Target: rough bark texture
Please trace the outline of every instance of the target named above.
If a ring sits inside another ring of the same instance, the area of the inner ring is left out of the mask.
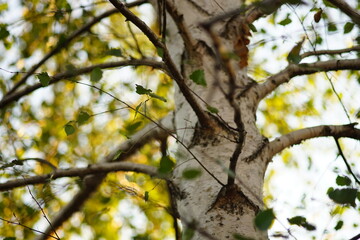
[[[176,199],[177,206],[180,217],[184,224],[197,230],[194,239],[205,239],[203,230],[217,239],[233,239],[234,234],[257,239],[266,239],[266,233],[258,231],[254,226],[253,221],[256,214],[262,206],[262,197],[263,177],[267,160],[255,155],[264,143],[264,139],[258,131],[255,124],[256,95],[251,92],[242,91],[253,82],[246,77],[246,67],[241,69],[234,65],[235,73],[235,84],[231,82],[229,75],[217,60],[217,50],[207,31],[199,25],[200,22],[240,6],[240,1],[236,0],[210,1],[169,1],[168,8],[178,27],[172,21],[168,25],[167,45],[189,87],[199,96],[198,100],[206,110],[206,105],[203,101],[219,110],[219,115],[212,114],[211,118],[215,121],[212,126],[204,126],[198,122],[196,115],[179,90],[176,91],[176,110],[175,121],[178,137],[187,147],[179,147],[178,153],[177,164],[173,177],[178,188]],[[224,20],[211,29],[228,51],[235,51],[233,46],[240,29],[230,26],[241,26],[241,18]],[[196,85],[189,79],[189,75],[196,70],[204,70],[207,87]],[[200,178],[186,180],[181,176],[185,169],[199,169],[203,172]],[[236,175],[235,184],[228,182],[229,168],[231,158],[236,166]],[[221,87],[227,92],[234,91],[233,104],[222,92]],[[199,161],[205,166],[200,166]]]

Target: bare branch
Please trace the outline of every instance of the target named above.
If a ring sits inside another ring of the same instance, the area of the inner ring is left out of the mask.
[[[94,164],[84,168],[79,168],[59,169],[49,174],[41,175],[19,179],[11,180],[0,184],[0,191],[7,191],[19,187],[38,184],[43,184],[56,179],[66,177],[84,177],[88,175],[101,174],[119,171],[131,171],[135,172],[144,173],[154,177],[160,177],[157,173],[157,168],[148,165],[129,162],[106,162],[104,163]]]
[[[340,0],[327,0],[331,3],[340,9],[340,10],[351,18],[351,20],[359,26],[360,26],[360,14],[357,10],[353,8],[349,5],[348,5],[346,1]]]
[[[323,61],[312,63],[306,64],[302,64],[294,65],[296,64],[291,64],[283,70],[278,73],[271,76],[271,77],[267,78],[265,82],[261,84],[256,85],[248,91],[252,91],[256,93],[258,97],[258,102],[264,98],[280,85],[288,82],[292,78],[296,76],[305,75],[311,74],[319,72],[335,71],[340,70],[360,70],[360,59],[348,59],[346,60],[335,60]]]
[[[32,66],[30,70],[14,85],[12,89],[10,89],[5,97],[15,92],[20,86],[24,84],[31,75],[50,58],[56,54],[62,49],[66,47],[71,41],[79,36],[84,33],[88,31],[91,27],[99,22],[103,19],[117,12],[115,9],[111,9],[95,17],[89,22],[77,30],[72,33],[59,44],[55,47],[42,58],[39,62]],[[132,3],[128,4],[127,3],[128,7],[132,7],[140,5],[147,2],[147,0],[140,0]]]
[[[291,146],[298,144],[305,140],[320,137],[327,137],[331,136],[337,138],[345,137],[360,140],[360,129],[355,128],[356,122],[351,124],[343,125],[324,125],[318,126],[297,130],[281,136],[275,139],[268,144],[264,149],[265,152],[269,152],[270,156],[272,156]]]
[[[119,12],[121,12],[125,17],[139,28],[146,36],[157,49],[161,49],[163,52],[163,60],[166,65],[170,75],[174,79],[185,98],[196,114],[201,125],[205,128],[211,129],[215,124],[214,122],[201,107],[188,87],[185,82],[172,59],[170,54],[166,46],[156,34],[139,18],[128,9],[125,4],[117,0],[109,0]]]
[[[166,1],[166,9],[174,21],[178,29],[184,43],[185,49],[190,53],[192,52],[195,45],[195,41],[191,35],[188,28],[185,25],[184,16],[178,12],[177,8],[169,1]]]
[[[150,59],[129,59],[131,60],[126,60],[106,63],[98,64],[78,69],[56,74],[51,77],[49,84],[53,84],[63,79],[66,79],[84,74],[91,72],[95,68],[99,68],[103,69],[119,67],[130,66],[148,66],[166,71],[166,66],[162,62],[158,62],[154,60]],[[22,97],[38,89],[43,87],[40,82],[36,84],[32,85],[11,94],[8,93],[0,102],[0,109],[5,107],[12,102],[18,100]]]
[[[360,51],[360,46],[353,46],[355,47],[341,49],[331,50],[317,50],[309,52],[306,52],[300,55],[301,59],[311,56],[328,55],[333,55],[347,53],[354,51]]]

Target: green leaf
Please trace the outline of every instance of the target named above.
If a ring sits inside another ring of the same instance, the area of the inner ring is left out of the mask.
[[[197,84],[205,87],[207,86],[205,79],[205,77],[204,70],[197,70],[195,71],[189,76],[191,80]]]
[[[196,178],[200,176],[202,172],[198,169],[185,169],[182,173],[182,177],[186,179],[192,179]]]
[[[51,79],[48,74],[47,72],[43,72],[41,73],[37,75],[36,75],[40,82],[43,87],[44,87],[48,86],[51,80]]]
[[[289,14],[286,18],[279,22],[277,23],[283,26],[285,26],[291,23],[293,21],[289,18]]]
[[[149,200],[149,192],[147,191],[145,191],[144,196],[144,200],[147,201]]]
[[[209,105],[207,106],[207,110],[211,113],[217,114],[219,111],[218,109]]]
[[[303,44],[305,40],[305,38],[304,38],[294,46],[289,53],[287,57],[287,60],[291,63],[293,63],[298,64],[301,60],[300,52]]]
[[[8,9],[8,4],[6,3],[1,3],[0,6],[0,12],[4,11]]]
[[[327,193],[330,199],[339,204],[349,204],[354,207],[356,206],[355,204],[355,200],[357,196],[357,189],[353,188],[349,188],[337,189],[329,188],[328,192]]]
[[[140,95],[146,94],[147,95],[153,91],[151,89],[147,89],[140,85],[136,84],[136,93],[138,93]]]
[[[143,102],[139,102],[141,103],[137,105],[135,109],[135,113],[134,118],[134,120],[139,112],[139,110]]]
[[[195,231],[193,229],[189,228],[186,227],[182,233],[182,238],[180,239],[187,240],[191,240],[195,233]]]
[[[114,56],[118,57],[122,57],[122,51],[120,49],[116,49],[112,48],[105,52],[106,55]]]
[[[303,227],[308,230],[311,231],[316,230],[316,227],[313,225],[307,222],[306,218],[301,216],[298,216],[288,219],[288,222],[292,225],[297,225]]]
[[[149,96],[160,100],[166,102],[167,100],[165,98],[158,95],[154,93],[153,94],[151,89],[147,89],[140,85],[136,84],[136,93],[138,93],[140,95],[144,95],[144,94]]]
[[[356,118],[360,118],[360,109],[356,114]]]
[[[113,159],[113,161],[117,160],[119,158],[123,151],[121,150],[119,150],[115,155]]]
[[[65,132],[67,136],[68,136],[74,133],[75,132],[75,128],[71,123],[70,121],[69,123],[67,123],[64,127]]]
[[[2,240],[16,240],[16,237],[6,237]]]
[[[339,230],[343,227],[343,223],[344,223],[341,219],[340,222],[339,220],[334,228],[335,230]]]
[[[235,233],[234,235],[233,233],[233,238],[236,240],[255,240],[252,238],[245,237],[241,235]]]
[[[347,186],[351,185],[351,179],[346,176],[337,176],[336,180],[336,184],[340,186]]]
[[[323,0],[324,5],[328,7],[334,8],[338,8],[337,7],[326,0]]]
[[[83,111],[80,111],[80,113],[78,115],[77,121],[79,125],[81,125],[85,123],[90,117],[90,116],[87,112]]]
[[[4,39],[10,35],[9,31],[7,29],[7,25],[4,24],[0,24],[0,40]]]
[[[259,230],[264,231],[268,230],[274,221],[275,217],[274,213],[272,209],[265,209],[267,210],[260,211],[255,218],[255,225]]]
[[[10,162],[14,165],[24,165],[24,162],[20,160],[14,159],[16,160],[14,160]]]
[[[300,63],[301,59],[301,58],[300,54],[289,53],[288,57],[287,58],[287,59],[289,62],[297,64]]]
[[[331,32],[337,31],[337,27],[336,26],[333,22],[329,22],[328,27],[328,31]]]
[[[344,26],[344,34],[346,34],[352,31],[353,28],[355,24],[351,22],[347,22]]]
[[[257,32],[257,30],[255,26],[256,25],[254,25],[250,23],[249,25],[249,29],[250,28],[252,32]]]
[[[139,128],[141,126],[142,122],[143,121],[139,121],[134,123],[133,123],[130,125],[126,127],[126,130],[130,132],[131,133],[135,132],[135,130]]]
[[[172,171],[172,170],[175,165],[175,163],[167,156],[163,156],[160,161],[160,165],[158,171],[161,173],[166,174]]]
[[[103,72],[101,69],[102,68],[97,67],[95,68],[91,71],[90,77],[90,81],[93,82],[97,82],[102,78]]]
[[[153,93],[149,93],[148,95],[152,97],[160,100],[164,102],[167,102],[167,99],[163,97]]]
[[[156,48],[158,56],[161,56],[159,57],[163,58],[164,52],[163,48],[158,47]]]

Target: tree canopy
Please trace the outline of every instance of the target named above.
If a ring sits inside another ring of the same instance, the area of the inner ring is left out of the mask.
[[[220,87],[208,82],[206,69],[196,69],[186,77],[197,87],[208,89],[208,99],[203,99],[182,81],[183,70],[176,71],[176,64],[183,56],[171,56],[166,43],[180,40],[171,38],[166,25],[176,13],[168,0],[105,1],[29,0],[25,1],[0,1],[0,83],[0,166],[1,174],[0,193],[0,237],[8,239],[88,239],[179,239],[179,222],[172,204],[172,183],[167,181],[179,157],[178,146],[183,145],[183,136],[176,133],[169,116],[175,109],[176,84],[196,113],[200,122],[206,122],[209,115],[221,117],[221,109],[211,103],[213,91],[225,91]],[[359,143],[342,137],[360,139],[356,122],[360,116],[360,74],[359,43],[360,3],[356,1],[329,0],[285,1],[245,1],[242,6],[215,16],[209,13],[209,21],[200,23],[204,29],[209,29],[209,38],[218,51],[214,59],[220,59],[219,66],[235,60],[241,69],[246,68],[252,82],[244,88],[261,86],[257,113],[257,127],[272,145],[267,149],[273,155],[280,153],[270,165],[265,178],[264,193],[264,208],[255,220],[255,225],[262,230],[270,229],[271,239],[291,238],[336,239],[353,237],[360,233],[360,195]],[[234,50],[228,53],[217,41],[217,35],[212,34],[210,26],[220,19],[228,19],[240,15],[247,19]],[[203,173],[196,168],[182,172],[182,178],[189,182]],[[183,239],[191,239],[192,230],[206,233],[206,229],[186,228],[183,222]],[[332,135],[328,140],[320,139],[303,142],[309,138]],[[297,140],[288,134],[295,131],[301,136]],[[179,32],[186,32],[182,24],[178,23]],[[202,107],[206,110],[196,112],[197,104]],[[276,145],[276,137],[282,141],[283,145]],[[328,128],[312,127],[328,124]],[[196,1],[182,0],[190,2],[196,7]],[[232,173],[226,166],[223,170]],[[301,144],[291,149],[285,148]]]

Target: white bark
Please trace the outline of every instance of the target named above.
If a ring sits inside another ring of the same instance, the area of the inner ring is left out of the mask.
[[[196,229],[202,229],[217,239],[233,239],[233,235],[237,234],[256,239],[266,239],[266,233],[258,231],[253,224],[255,214],[262,206],[262,190],[265,165],[261,158],[246,161],[263,143],[263,138],[258,131],[255,124],[255,111],[256,99],[254,94],[241,97],[236,100],[241,111],[242,121],[246,135],[242,151],[239,158],[236,169],[236,186],[226,187],[230,160],[237,146],[235,132],[230,130],[227,125],[236,128],[234,120],[234,110],[218,87],[214,86],[217,81],[227,91],[228,78],[224,72],[215,73],[216,59],[207,52],[209,47],[215,53],[212,40],[204,29],[199,26],[200,22],[240,6],[240,1],[236,0],[208,1],[185,1],[168,1],[183,17],[185,26],[190,34],[195,47],[196,54],[192,55],[186,52],[181,36],[174,23],[170,23],[168,27],[169,32],[167,45],[171,55],[176,58],[177,68],[181,70],[188,86],[198,95],[210,105],[217,108],[221,117],[227,124],[219,123],[217,128],[207,132],[201,127],[196,116],[191,107],[186,101],[179,89],[176,89],[176,121],[177,136],[187,147],[180,146],[178,150],[177,165],[173,175],[175,184],[179,189],[176,197],[178,212],[184,224]],[[199,86],[191,82],[189,76],[194,70],[204,69],[207,87]],[[195,179],[187,180],[181,176],[185,169],[201,169],[202,173],[201,177]],[[246,77],[246,68],[236,73],[236,80],[239,85],[245,85],[248,81]],[[217,36],[221,36],[225,27],[226,21],[220,23],[213,29]],[[222,44],[232,52],[232,40],[221,37]],[[206,239],[201,231],[197,231],[193,239]],[[207,172],[199,165],[198,160],[202,163],[208,171],[214,175],[216,179]],[[201,103],[202,107],[206,109],[205,104]]]

